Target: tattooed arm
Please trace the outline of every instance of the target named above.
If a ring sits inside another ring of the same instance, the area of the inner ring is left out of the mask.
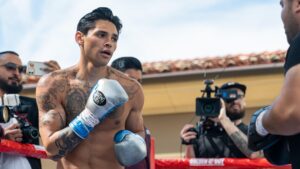
[[[42,141],[46,149],[48,156],[54,159],[54,160],[64,156],[68,153],[82,141],[72,130],[70,127],[67,127],[66,120],[66,113],[62,105],[62,96],[65,91],[68,87],[67,78],[57,78],[51,74],[45,76],[41,78],[37,85],[36,92],[36,97],[39,110],[39,129]]]
[[[223,106],[220,112],[219,119],[220,122],[226,132],[231,139],[234,143],[239,149],[243,154],[249,158],[257,158],[262,157],[262,153],[260,151],[256,152],[252,151],[248,148],[248,140],[247,135],[242,132],[234,123],[235,122],[231,121],[225,114],[226,114],[225,106],[223,101]],[[241,120],[240,121],[241,123]]]
[[[255,158],[262,157],[262,153],[260,151],[256,152],[252,151],[248,148],[248,140],[247,135],[242,132],[229,118],[228,118],[220,121],[223,127],[231,139],[234,143],[239,149],[243,154],[249,158]]]

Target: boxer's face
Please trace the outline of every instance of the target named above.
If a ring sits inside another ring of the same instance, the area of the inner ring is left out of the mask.
[[[0,88],[6,93],[19,93],[22,89],[21,79],[21,75],[23,70],[22,64],[20,59],[17,55],[8,53],[4,54],[0,57]]]
[[[245,115],[245,108],[246,104],[243,91],[237,88],[232,88],[229,90],[236,90],[238,94],[239,98],[231,102],[227,103],[225,101],[226,109],[226,113],[228,117],[232,120],[237,120],[243,118]]]
[[[128,75],[130,77],[134,79],[136,79],[140,84],[142,81],[142,71],[141,70],[133,69],[127,69],[124,73]]]
[[[87,34],[88,35],[83,35],[82,42],[83,51],[88,60],[92,62],[95,67],[103,66],[107,65],[111,58],[117,46],[118,37],[118,33],[116,28],[114,24],[112,22],[104,20],[99,20],[95,22],[95,27],[89,30]]]
[[[297,10],[298,0],[281,0],[280,3],[281,7],[282,5],[281,17],[284,27],[288,43],[291,44],[291,43],[296,36],[300,30],[298,29],[300,28],[299,25],[298,20],[296,17]],[[299,12],[298,10],[298,14],[299,16]]]

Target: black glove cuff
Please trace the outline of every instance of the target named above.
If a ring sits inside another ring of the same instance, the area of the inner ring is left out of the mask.
[[[271,108],[272,107],[268,106],[261,109],[260,109],[254,113],[250,121],[249,127],[248,130],[248,146],[250,150],[256,151],[261,150],[267,148],[276,143],[279,139],[280,138],[276,135],[269,134],[265,136],[262,136],[257,133],[256,128],[256,121],[259,115],[264,111]]]

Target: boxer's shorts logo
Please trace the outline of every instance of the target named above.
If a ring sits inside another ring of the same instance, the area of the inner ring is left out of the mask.
[[[104,106],[106,103],[106,98],[102,92],[100,91],[96,91],[93,95],[93,99],[94,103],[100,106]]]

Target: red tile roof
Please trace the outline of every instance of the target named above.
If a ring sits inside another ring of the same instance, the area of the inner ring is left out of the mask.
[[[175,72],[180,72],[194,70],[198,70],[223,68],[232,67],[247,66],[263,64],[268,64],[275,63],[284,62],[285,58],[286,52],[285,50],[279,50],[275,51],[267,51],[259,53],[238,54],[213,57],[204,57],[191,59],[179,60],[160,61],[143,63],[143,70],[144,70],[143,74],[147,75],[152,74],[170,73]],[[35,83],[39,80],[39,77],[29,76],[26,81],[26,84],[30,84]]]
[[[204,57],[191,59],[181,60],[173,60],[165,61],[149,62],[143,63],[144,74],[153,74],[171,72],[175,72],[182,71],[208,69],[225,68],[230,67],[247,66],[263,64],[268,64],[275,63],[284,62],[286,53],[286,51],[282,50],[279,50],[270,52],[267,51],[259,53],[239,54],[232,55],[228,55],[216,57]]]

